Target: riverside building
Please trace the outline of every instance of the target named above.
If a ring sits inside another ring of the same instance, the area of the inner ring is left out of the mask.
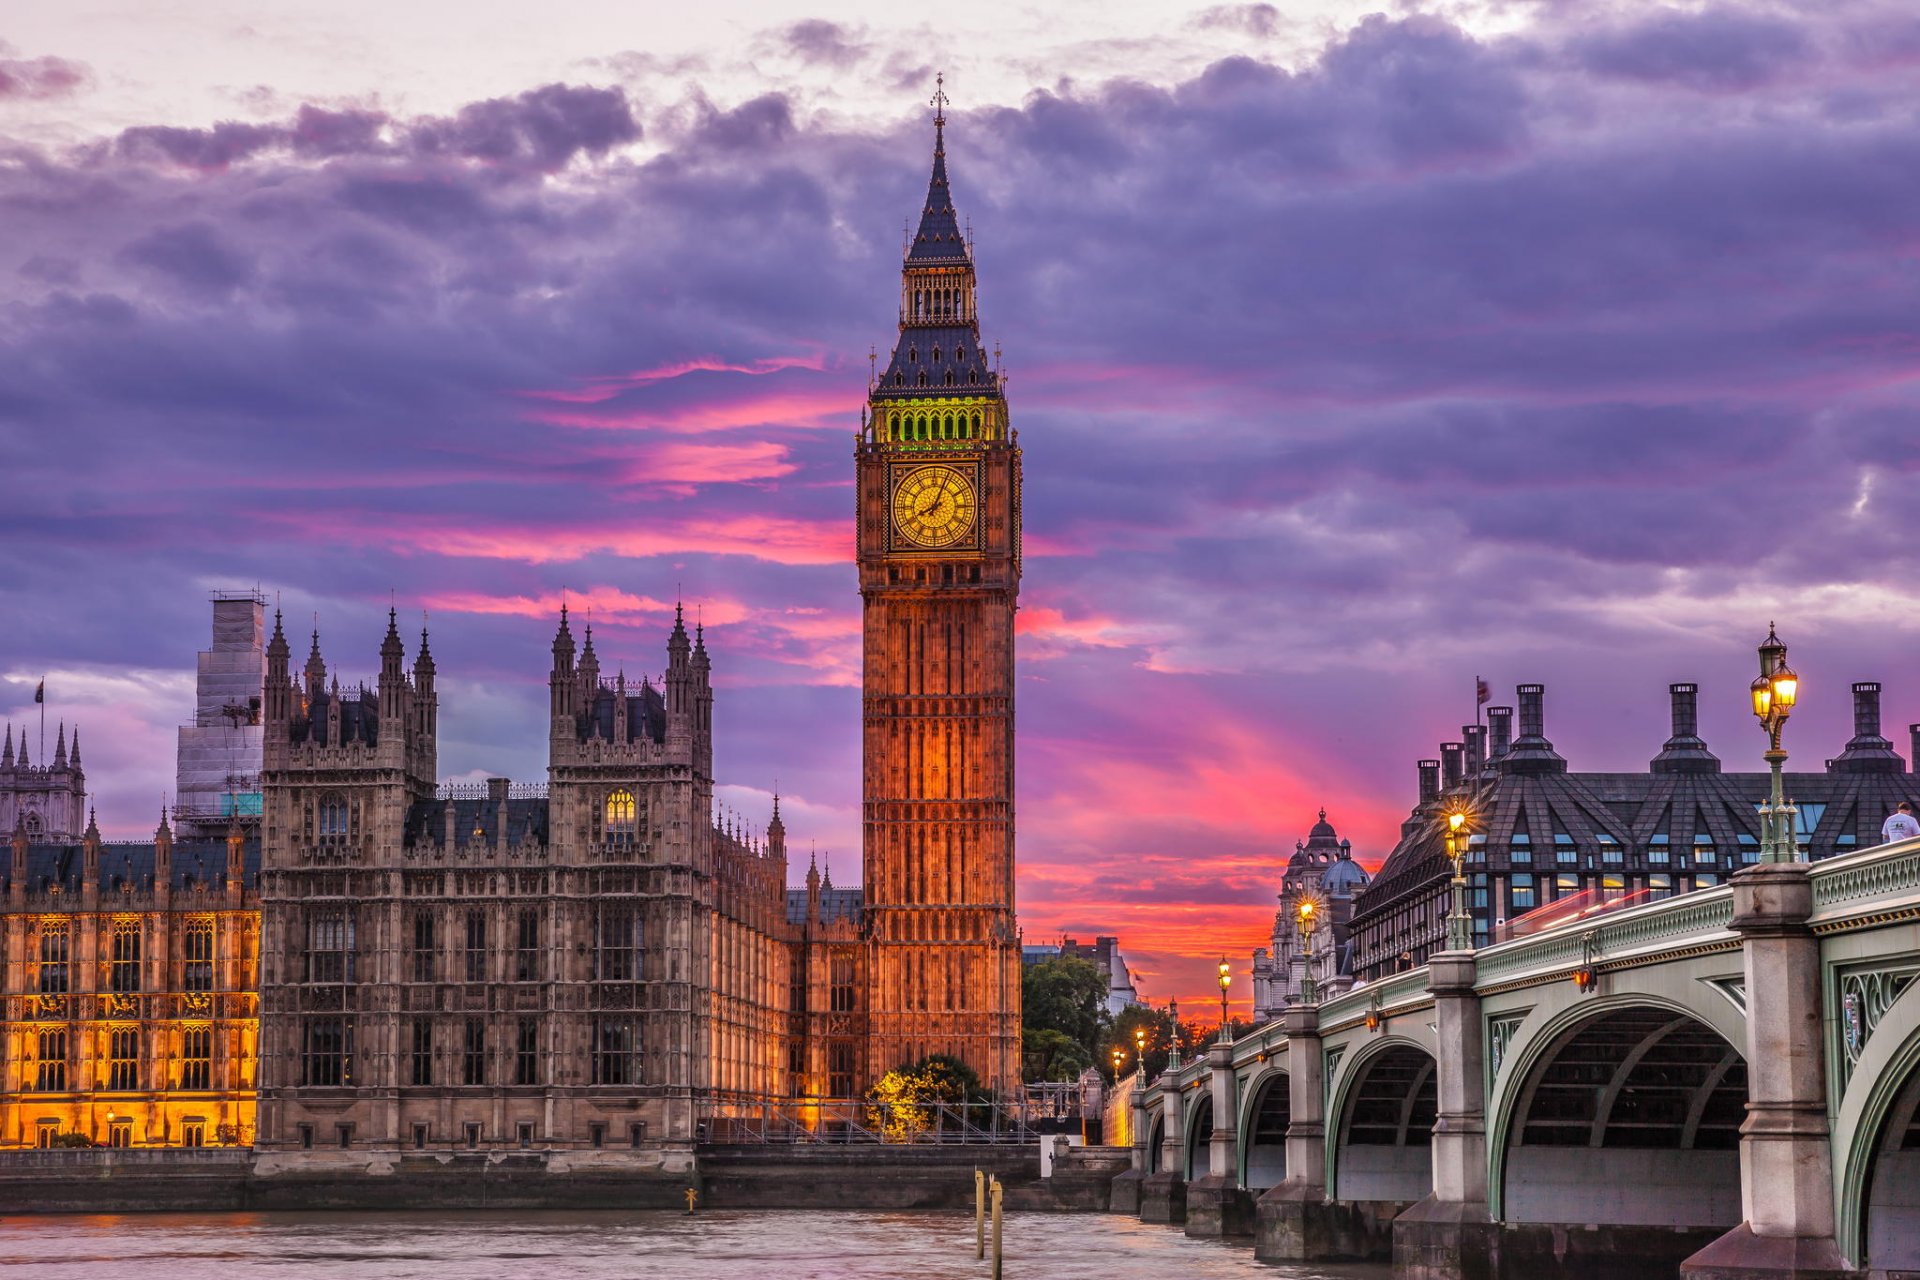
[[[1443,836],[1444,815],[1458,807],[1469,814],[1463,864],[1475,945],[1528,925],[1529,912],[1561,916],[1623,899],[1650,900],[1713,886],[1760,859],[1760,808],[1770,793],[1767,773],[1727,773],[1697,731],[1697,684],[1679,683],[1669,686],[1671,734],[1643,772],[1573,772],[1545,734],[1544,685],[1518,685],[1518,735],[1513,707],[1489,707],[1487,725],[1463,726],[1461,741],[1442,744],[1440,758],[1418,762],[1419,794],[1394,849],[1353,904],[1354,976],[1367,981],[1419,965],[1444,946],[1453,875]],[[1881,685],[1864,681],[1853,685],[1855,735],[1821,771],[1785,774],[1801,856],[1815,860],[1877,844],[1883,820],[1902,799],[1920,804],[1920,782],[1881,731]],[[1920,760],[1920,724],[1909,729]]]

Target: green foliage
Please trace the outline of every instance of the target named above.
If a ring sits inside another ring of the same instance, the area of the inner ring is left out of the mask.
[[[90,1148],[97,1145],[91,1138],[82,1133],[76,1131],[58,1133],[51,1138],[50,1145],[54,1148]]]
[[[1059,1030],[1027,1028],[1023,1030],[1023,1072],[1026,1082],[1053,1081],[1074,1081],[1092,1062],[1087,1047]]]
[[[1022,967],[1023,1074],[1027,1082],[1070,1079],[1095,1062],[1109,1025],[1105,1007],[1107,983],[1093,963],[1074,957],[1060,956]],[[1045,1033],[1052,1033],[1071,1043],[1071,1050]]]

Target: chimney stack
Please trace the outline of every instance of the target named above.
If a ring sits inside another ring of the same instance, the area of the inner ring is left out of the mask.
[[[1519,735],[1501,762],[1501,772],[1521,774],[1565,773],[1566,761],[1554,751],[1551,742],[1544,736],[1544,686],[1540,684],[1517,685],[1519,712]]]
[[[1479,780],[1486,762],[1486,728],[1480,724],[1462,726],[1464,753],[1463,765],[1468,782]]]
[[[1920,722],[1909,725],[1911,759],[1914,771],[1920,774]]]
[[[1489,762],[1498,762],[1510,751],[1512,740],[1512,708],[1505,706],[1492,706],[1487,709],[1489,733]]]
[[[1893,750],[1891,741],[1880,734],[1880,701],[1881,687],[1877,680],[1853,683],[1855,733],[1845,751],[1830,764],[1831,771],[1846,773],[1892,773],[1905,771],[1905,763]]]
[[[1441,762],[1436,759],[1422,759],[1417,762],[1419,785],[1419,804],[1424,807],[1434,804],[1438,799],[1440,792],[1440,776]],[[1917,741],[1920,741],[1920,725],[1914,726]]]
[[[1671,710],[1671,736],[1649,766],[1652,773],[1679,773],[1702,774],[1720,772],[1720,762],[1708,749],[1697,732],[1697,685],[1692,683],[1676,683],[1669,686]]]
[[[1461,786],[1463,778],[1463,760],[1464,748],[1461,742],[1441,743],[1442,761],[1442,778],[1444,788],[1449,791],[1456,789]]]

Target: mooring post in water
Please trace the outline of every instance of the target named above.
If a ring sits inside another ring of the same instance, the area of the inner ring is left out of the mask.
[[[982,1170],[975,1168],[974,1173],[976,1220],[976,1260],[983,1259],[985,1255],[985,1204],[986,1200],[985,1175]]]
[[[991,1188],[992,1212],[992,1265],[991,1270],[992,1280],[1002,1280],[1002,1185],[996,1175],[992,1181]]]
[[[684,1192],[686,1203],[686,1213],[690,1215],[694,1213],[699,1193],[695,1187],[688,1187]]]

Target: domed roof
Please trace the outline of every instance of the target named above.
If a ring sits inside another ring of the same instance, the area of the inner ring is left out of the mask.
[[[1359,888],[1367,884],[1369,879],[1366,871],[1348,857],[1343,856],[1328,867],[1322,878],[1322,890],[1330,895],[1337,894],[1350,895]]]
[[[1326,809],[1320,808],[1318,820],[1311,829],[1304,847],[1309,857],[1316,861],[1330,861],[1338,854],[1339,840],[1335,829],[1326,821]]]

